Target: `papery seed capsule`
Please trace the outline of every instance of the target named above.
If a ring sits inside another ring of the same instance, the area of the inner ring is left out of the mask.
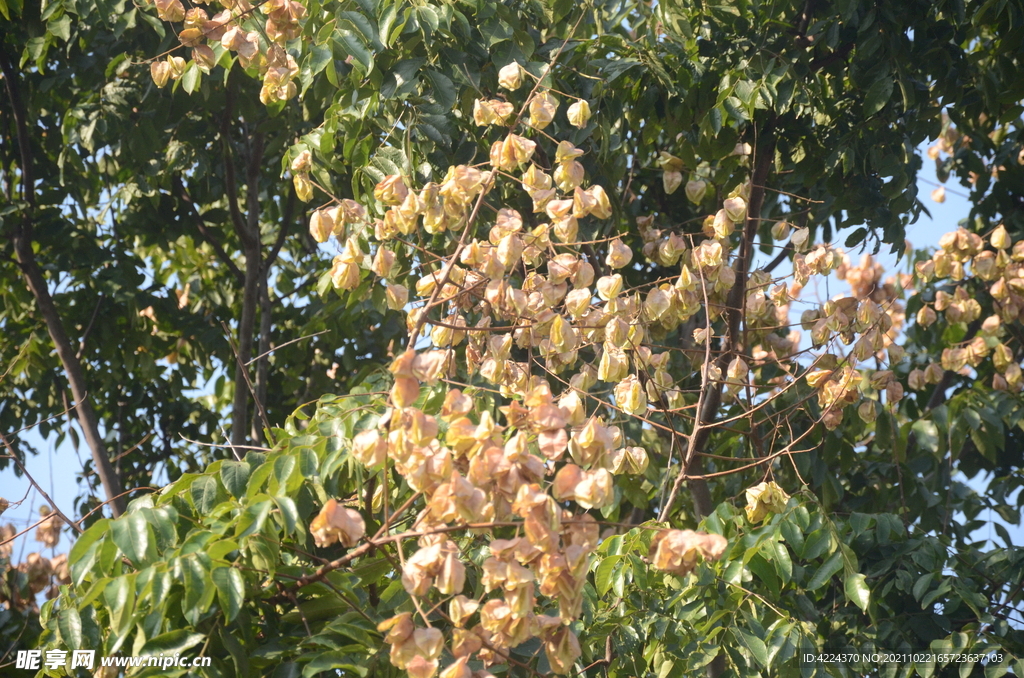
[[[792,231],[791,239],[790,238],[795,250],[799,252],[805,250],[809,239],[809,230],[806,228],[797,228]]]
[[[312,199],[313,193],[313,186],[309,179],[308,173],[303,172],[293,174],[293,184],[297,197],[303,202],[308,202]]]
[[[165,61],[155,61],[151,63],[151,76],[154,83],[158,88],[163,88],[169,80],[171,73],[170,65]]]
[[[909,373],[908,379],[908,383],[911,389],[916,391],[924,388],[927,384],[925,373],[923,370],[915,369]]]
[[[872,400],[864,400],[858,408],[858,414],[861,420],[866,423],[871,423],[875,421],[877,417],[876,401]]]
[[[632,259],[632,251],[619,237],[611,241],[605,263],[613,269],[617,269],[622,268],[629,264]]]
[[[727,198],[723,203],[723,207],[729,219],[736,223],[745,222],[747,209],[746,201],[740,197]]]
[[[1004,250],[1011,248],[1011,241],[1006,229],[1001,223],[992,233],[990,237],[990,242],[995,249]]]
[[[520,87],[522,83],[522,78],[521,67],[518,62],[512,62],[501,68],[498,73],[499,86],[510,91],[514,91]]]
[[[558,101],[548,90],[535,95],[531,100],[528,108],[530,113],[529,125],[538,130],[543,129],[551,123],[557,110]]]
[[[388,307],[392,310],[402,310],[408,302],[409,293],[407,288],[402,285],[393,283],[386,286],[386,300]]]
[[[374,191],[375,198],[388,205],[400,205],[406,198],[408,191],[403,179],[400,175],[389,175],[375,186]]]
[[[316,242],[321,243],[326,242],[332,234],[334,223],[330,213],[326,210],[316,210],[311,214],[309,225],[309,230],[310,234]]]
[[[663,186],[666,194],[670,195],[674,193],[682,183],[683,175],[678,171],[663,171]]]
[[[585,100],[579,100],[570,106],[567,111],[567,116],[570,123],[574,126],[581,129],[586,126],[591,115],[589,103]]]
[[[697,205],[701,204],[705,196],[707,188],[707,183],[702,180],[695,179],[687,182],[685,188],[685,192],[688,199],[691,202]]]
[[[790,225],[785,221],[779,221],[774,224],[771,230],[771,233],[774,240],[781,241],[785,240],[789,236],[790,230]]]

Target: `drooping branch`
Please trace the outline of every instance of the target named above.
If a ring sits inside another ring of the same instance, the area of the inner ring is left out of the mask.
[[[125,508],[120,481],[107,455],[95,412],[89,399],[86,378],[75,349],[64,327],[62,319],[55,305],[46,280],[36,259],[33,244],[33,219],[35,207],[34,165],[24,102],[21,97],[18,75],[6,53],[0,49],[0,68],[3,72],[6,92],[16,126],[21,160],[22,189],[27,208],[21,221],[13,230],[13,241],[16,260],[41,314],[71,387],[76,404],[76,412],[107,497],[113,499],[111,506],[114,516],[120,515]]]

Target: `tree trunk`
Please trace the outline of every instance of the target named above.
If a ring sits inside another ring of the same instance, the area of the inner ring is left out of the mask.
[[[25,201],[28,205],[22,224],[16,227],[13,237],[15,255],[28,287],[35,299],[70,385],[76,406],[75,410],[114,516],[119,516],[125,509],[121,483],[107,455],[104,443],[99,431],[97,417],[88,396],[87,384],[83,370],[49,290],[46,280],[36,260],[33,245],[33,230],[32,213],[36,207],[32,154],[24,105],[18,85],[17,73],[7,55],[0,50],[0,61],[8,97],[15,121],[21,158],[22,187]]]
[[[246,371],[252,355],[257,307],[259,302],[262,272],[261,253],[259,183],[264,147],[263,134],[257,133],[250,135],[246,163],[246,214],[244,218],[238,206],[239,194],[236,181],[230,134],[234,107],[235,79],[234,71],[230,77],[222,122],[222,142],[224,151],[226,195],[232,223],[241,243],[245,259],[242,311],[238,326],[237,354],[235,360],[231,439],[231,445],[245,445],[249,431],[248,404],[250,393],[250,380]]]
[[[237,348],[238,350],[235,368],[231,439],[233,445],[246,445],[248,426],[248,403],[250,395],[246,371],[248,362],[252,356],[253,340],[257,305],[259,300],[260,276],[259,249],[245,247],[246,262],[242,312],[239,319]]]
[[[267,353],[270,349],[270,340],[272,312],[271,301],[269,294],[269,270],[261,276],[260,287],[260,323],[258,351],[257,355],[262,356],[257,362],[257,367],[255,387],[255,400],[260,403],[265,403],[267,390],[268,370],[269,366]],[[252,419],[252,439],[258,444],[263,444],[264,440],[262,419],[255,412]]]

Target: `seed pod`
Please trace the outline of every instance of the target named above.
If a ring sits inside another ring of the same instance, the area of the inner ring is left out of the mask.
[[[586,100],[579,100],[570,106],[567,111],[567,116],[570,123],[574,126],[581,129],[587,126],[588,121],[591,116],[591,112],[589,104]]]
[[[498,78],[499,86],[510,91],[514,91],[520,87],[522,83],[522,74],[521,67],[517,62],[513,62],[499,69]]]
[[[685,187],[685,192],[688,199],[691,202],[697,205],[701,204],[705,196],[707,188],[707,184],[702,180],[689,180]]]
[[[681,184],[683,178],[681,172],[677,171],[663,171],[663,186],[666,194],[670,195],[674,193]]]

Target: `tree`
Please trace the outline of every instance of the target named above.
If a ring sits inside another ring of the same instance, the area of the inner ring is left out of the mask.
[[[202,651],[215,659],[209,675],[533,675],[748,674],[838,670],[801,657],[825,649],[933,651],[947,655],[920,673],[1018,675],[1021,559],[1017,550],[972,542],[980,510],[994,506],[1011,522],[1020,518],[1005,499],[1020,487],[1021,351],[1020,94],[1015,85],[1017,4],[873,3],[684,6],[672,3],[327,3],[235,3],[209,12],[170,0],[154,7],[192,55],[151,61],[152,81],[198,92],[223,68],[227,84],[257,77],[267,120],[302,135],[279,156],[300,200],[316,198],[308,226],[314,239],[344,244],[317,289],[405,331],[389,335],[385,369],[372,367],[268,432],[274,448],[211,464],[133,502],[125,516],[95,521],[69,553],[71,585],[41,608],[41,645],[151,654]],[[925,208],[916,198],[917,146],[936,138],[932,156],[971,189],[975,213],[933,253],[907,251],[902,229]],[[844,230],[846,248],[891,245],[913,268],[890,277],[867,255],[856,265],[831,242]],[[851,292],[815,305],[799,295],[810,280],[836,272]],[[994,472],[985,495],[970,494],[954,473]],[[241,129],[254,186],[261,129]],[[876,661],[847,661],[861,674],[880,671]],[[797,305],[808,340],[792,332]],[[755,251],[778,255],[756,269]],[[772,277],[785,260],[793,273]]]
[[[5,432],[19,432],[39,422],[42,435],[70,436],[77,450],[80,429],[91,455],[84,465],[83,514],[105,500],[123,508],[122,490],[154,485],[154,479],[199,470],[222,454],[190,441],[262,445],[263,426],[250,387],[268,416],[280,419],[299,405],[360,372],[354,356],[377,356],[386,348],[375,341],[398,329],[385,324],[375,333],[353,320],[364,308],[348,308],[339,300],[310,299],[316,277],[300,263],[316,251],[312,238],[295,236],[306,217],[287,182],[265,168],[280,165],[286,131],[300,123],[270,120],[247,78],[224,83],[192,81],[209,99],[168,96],[126,57],[162,50],[160,35],[134,26],[139,11],[87,3],[72,7],[57,3],[45,9],[30,5],[4,33],[3,53],[5,100],[3,107],[3,188],[8,204],[2,218],[5,242],[1,353],[5,365],[0,415]],[[265,140],[262,158],[250,153],[246,128],[258,129]],[[31,446],[11,436],[19,455],[31,452]],[[237,166],[238,178],[230,188],[225,168]],[[251,178],[257,181],[256,200],[246,196]],[[235,424],[222,421],[222,412],[237,411]],[[250,385],[238,366],[260,356],[247,367]],[[240,89],[241,104],[224,109]],[[254,175],[238,159],[249,155]],[[250,237],[253,222],[260,226],[259,238]],[[241,194],[242,207],[224,196]],[[225,132],[210,138],[210,128]]]

